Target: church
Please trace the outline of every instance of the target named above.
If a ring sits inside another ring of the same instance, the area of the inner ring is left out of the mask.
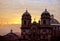
[[[21,32],[21,36],[20,37],[14,33],[13,32],[12,28],[11,31],[7,34],[3,36],[0,36],[0,41],[60,41],[60,24],[54,17],[54,15],[50,15],[50,14],[47,9],[46,9],[42,12],[41,17],[38,22],[38,23],[34,20],[32,24],[31,20],[32,21],[30,13],[29,13],[27,9],[26,12],[23,13],[22,17],[21,21],[22,19],[21,28],[20,26]]]
[[[56,39],[54,38],[60,35],[58,35],[59,33],[60,27],[59,29],[60,25],[56,25],[60,23],[55,19],[54,20],[54,15],[50,15],[50,14],[47,10],[46,8],[42,13],[41,16],[41,18],[38,23],[35,21],[32,23],[31,22],[31,16],[29,12],[28,11],[27,9],[25,13],[24,11],[24,15],[23,13],[22,17],[21,21],[22,19],[21,30],[21,36],[20,40],[23,41],[51,41],[52,39]]]

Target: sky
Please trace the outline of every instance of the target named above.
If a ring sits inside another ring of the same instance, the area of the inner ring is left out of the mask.
[[[11,28],[16,32],[19,32],[20,30],[20,25],[21,27],[20,23],[21,25],[21,19],[23,14],[26,10],[26,7],[28,11],[32,17],[32,23],[34,21],[34,17],[37,22],[39,21],[37,20],[40,20],[42,12],[46,9],[45,8],[49,11],[47,12],[50,12],[50,14],[53,14],[55,19],[57,19],[60,23],[60,0],[0,0],[0,25],[1,23],[0,28],[0,35],[2,35],[10,32]],[[20,24],[18,25],[11,25],[13,26],[9,25],[2,25],[5,24]],[[7,30],[6,31],[6,29],[7,29]]]
[[[46,7],[46,9],[51,13],[49,14],[53,14],[56,20],[57,19],[59,22],[60,20],[60,15],[59,17],[60,13],[60,0],[0,0],[0,24],[21,24],[21,18],[23,14],[26,10],[26,7],[29,13],[30,13],[32,17],[32,21],[34,21],[34,18],[37,18],[35,19],[38,23],[38,20],[40,20],[40,17],[42,16],[40,16]]]

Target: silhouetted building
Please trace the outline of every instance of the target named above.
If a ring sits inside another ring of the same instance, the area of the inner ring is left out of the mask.
[[[6,40],[8,41],[19,41],[19,39],[18,34],[17,36],[14,32],[13,34],[13,30],[11,29],[10,33],[9,33],[3,36],[8,39]]]
[[[3,36],[0,36],[0,41],[56,41],[60,40],[60,27],[59,23],[54,17],[54,15],[50,15],[50,14],[47,10],[46,8],[44,12],[42,12],[41,17],[40,19],[42,20],[39,20],[38,24],[35,20],[35,18],[32,24],[31,21],[32,20],[31,17],[30,13],[26,10],[26,12],[22,15],[22,19],[20,20],[22,20],[21,29],[21,37],[17,37],[19,36],[14,33],[13,32],[11,29],[10,33],[7,34]]]
[[[31,21],[31,17],[30,13],[26,10],[26,12],[22,15],[22,19],[21,32],[21,36],[20,40],[23,41],[52,41],[54,38],[55,37],[59,34],[57,34],[59,30],[59,25],[56,25],[57,22],[57,24],[60,23],[56,20],[55,20],[53,15],[50,15],[50,14],[47,10],[46,8],[45,10],[41,15],[41,22],[40,19],[38,24],[35,20],[32,24]],[[55,25],[54,26],[54,24],[55,24]]]

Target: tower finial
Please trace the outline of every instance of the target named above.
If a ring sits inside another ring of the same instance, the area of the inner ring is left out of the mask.
[[[26,13],[28,11],[26,7]]]
[[[34,18],[34,21],[36,21],[36,15]]]
[[[47,9],[44,10],[47,11]]]
[[[35,17],[34,20],[35,22]]]
[[[54,15],[52,13],[51,18],[54,18]]]

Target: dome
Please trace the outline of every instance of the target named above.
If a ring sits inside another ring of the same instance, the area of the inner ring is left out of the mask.
[[[13,32],[12,28],[10,32],[11,33],[9,33],[6,35],[4,36],[8,36],[19,37],[14,33]]]
[[[9,36],[18,37],[15,33],[9,33],[6,35],[4,36],[8,36],[9,38]]]
[[[47,10],[46,8],[45,11],[41,14],[44,15],[50,15],[50,14]]]
[[[26,11],[22,16],[22,19],[26,19],[31,20],[31,16],[27,10]]]
[[[50,23],[51,21],[51,24],[59,24],[59,22],[55,19],[51,19]]]
[[[36,20],[35,22],[35,17],[33,23],[33,24],[37,24]]]
[[[33,24],[36,24],[36,21],[34,21]]]
[[[14,33],[12,31],[11,29],[10,33],[9,33],[3,36],[9,39],[10,40],[18,40],[19,37]]]
[[[46,8],[45,10],[42,14],[41,17],[44,18],[50,18],[50,14],[47,10]]]
[[[23,17],[28,16],[32,17],[31,16],[27,10],[26,11],[22,16]]]
[[[50,20],[51,24],[59,24],[59,22],[55,19],[53,13],[51,16],[51,22]]]

